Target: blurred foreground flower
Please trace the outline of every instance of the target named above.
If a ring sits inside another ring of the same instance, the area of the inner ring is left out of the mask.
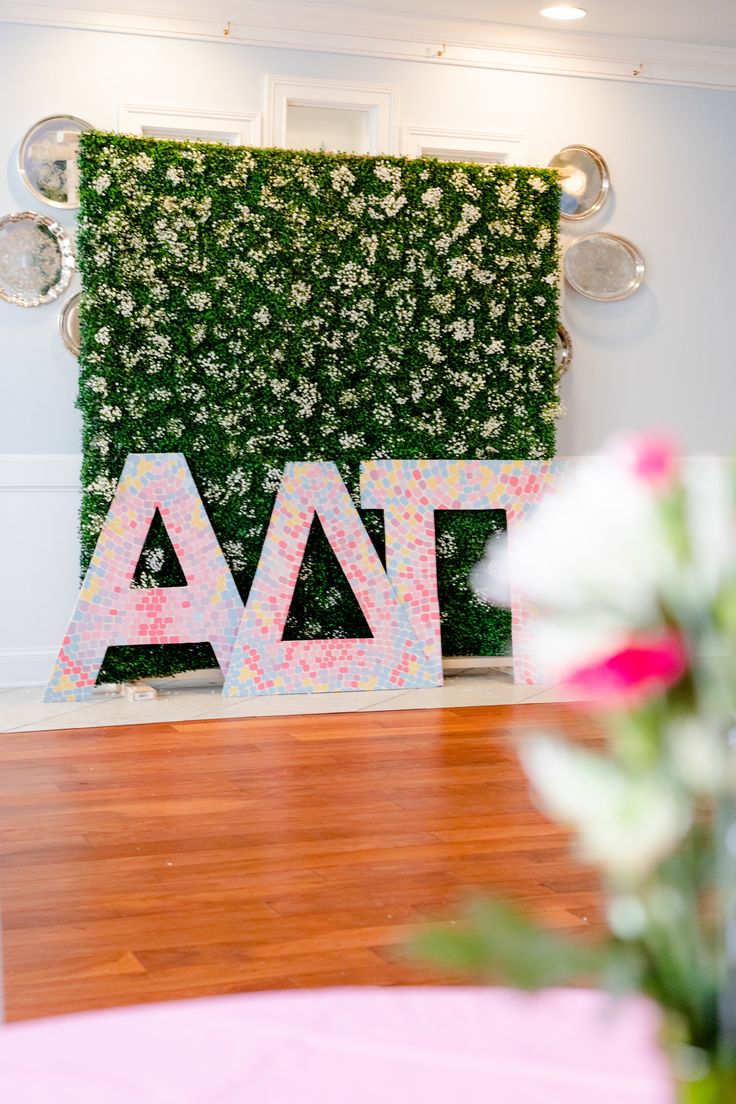
[[[628,640],[617,650],[600,658],[593,658],[586,664],[568,672],[565,680],[570,688],[581,692],[584,698],[615,707],[630,706],[677,683],[687,670],[688,660],[684,644],[679,634],[671,629],[655,635],[639,635]]]
[[[567,483],[544,501],[510,546],[496,540],[472,577],[479,596],[497,601],[509,592],[509,579],[539,609],[540,624],[531,644],[535,663],[587,699],[609,738],[606,752],[593,751],[545,734],[530,734],[522,741],[521,760],[539,808],[572,831],[576,856],[598,868],[605,893],[608,937],[595,946],[548,933],[501,902],[475,906],[464,926],[423,936],[419,947],[441,962],[527,986],[596,979],[618,991],[638,988],[661,1003],[683,1101],[736,1102],[736,478],[730,464],[707,458],[680,463],[672,442],[652,435],[617,440],[604,456],[576,467]]]

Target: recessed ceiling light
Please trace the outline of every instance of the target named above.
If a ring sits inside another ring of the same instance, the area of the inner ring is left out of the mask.
[[[564,5],[545,7],[539,13],[548,19],[570,21],[580,19],[586,16],[586,10],[579,7]]]

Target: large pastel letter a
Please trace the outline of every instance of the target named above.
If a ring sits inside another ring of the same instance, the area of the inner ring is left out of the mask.
[[[120,645],[210,642],[223,671],[228,666],[243,604],[182,454],[129,454],[47,686],[44,701],[71,701],[89,698],[108,646]],[[157,508],[160,513],[189,585],[181,587],[137,589],[131,587],[138,561]]]
[[[286,466],[225,683],[224,694],[229,696],[431,687],[442,683],[441,664],[431,664],[410,623],[407,610],[397,597],[334,463],[291,463]],[[326,536],[354,592],[373,635],[372,639],[281,640],[313,519],[317,513]]]

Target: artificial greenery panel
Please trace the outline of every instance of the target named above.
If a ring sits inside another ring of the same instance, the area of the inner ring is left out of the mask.
[[[543,458],[553,455],[558,402],[556,374],[558,185],[550,170],[184,143],[90,133],[81,137],[81,208],[78,251],[83,283],[79,407],[83,416],[82,567],[86,567],[128,452],[184,452],[244,599],[254,573],[283,465],[287,460],[335,460],[357,501],[359,461],[374,458]],[[493,654],[508,648],[509,616],[479,604],[466,579],[499,515],[481,512],[437,518],[443,648],[446,654]],[[365,623],[316,526],[312,534],[287,628],[288,636],[365,635]],[[102,677],[123,679],[172,673],[213,662],[204,646],[110,649]],[[159,525],[150,535],[139,569],[139,585],[175,585],[177,567]],[[366,524],[382,552],[381,514],[367,510]]]

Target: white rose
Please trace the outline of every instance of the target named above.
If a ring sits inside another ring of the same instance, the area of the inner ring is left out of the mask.
[[[583,749],[570,746],[552,738],[539,736],[525,741],[521,750],[522,763],[538,797],[541,808],[556,820],[576,831],[580,859],[595,865],[616,884],[631,887],[645,882],[662,860],[672,853],[690,828],[692,815],[691,805],[682,792],[664,777],[653,774],[629,775],[610,759]]]

